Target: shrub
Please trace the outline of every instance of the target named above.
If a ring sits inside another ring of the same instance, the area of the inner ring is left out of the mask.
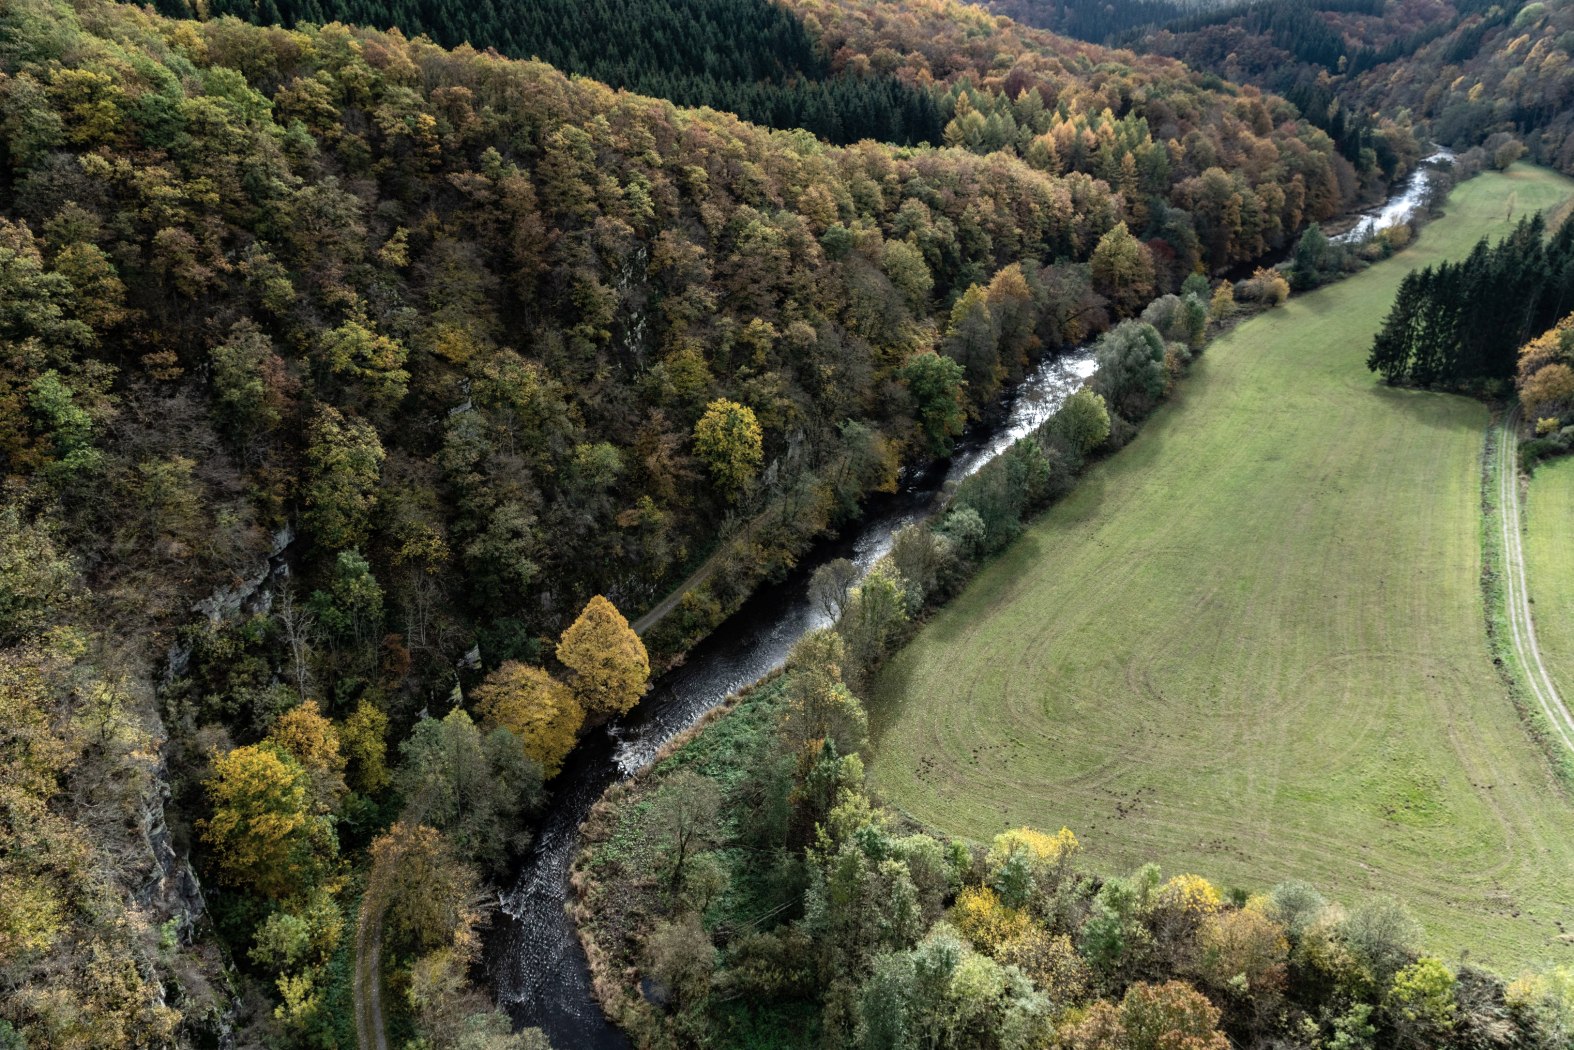
[[[1258,268],[1250,279],[1240,282],[1236,287],[1237,298],[1244,298],[1271,308],[1282,304],[1290,295],[1290,285],[1281,272],[1272,268]]]

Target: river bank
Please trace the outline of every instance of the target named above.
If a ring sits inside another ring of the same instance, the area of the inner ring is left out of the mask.
[[[787,580],[761,589],[660,681],[637,710],[581,742],[553,784],[553,808],[538,833],[513,889],[503,896],[488,947],[487,962],[494,993],[518,1023],[541,1027],[554,1042],[600,1050],[627,1047],[626,1037],[606,1020],[595,998],[590,971],[568,914],[570,869],[579,843],[579,826],[609,786],[643,768],[662,748],[734,694],[780,667],[795,641],[825,621],[808,599],[807,584],[814,567],[839,557],[850,558],[863,573],[888,551],[895,532],[927,514],[937,495],[977,470],[1045,420],[1093,371],[1091,352],[1085,349],[1043,362],[1010,400],[1005,423],[989,433],[973,435],[954,455],[947,469],[913,478],[907,487],[878,504],[863,526],[816,548]],[[1390,205],[1409,200],[1411,211],[1425,199],[1414,177],[1396,194]]]

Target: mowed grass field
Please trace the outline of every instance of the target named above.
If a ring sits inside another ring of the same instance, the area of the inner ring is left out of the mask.
[[[1425,926],[1431,947],[1452,957],[1462,949],[1507,970],[1574,955],[1574,838],[1574,809],[1521,723],[1488,654],[1481,589],[1481,461],[1488,411],[1463,397],[1385,389],[1364,367],[1365,354],[1404,274],[1508,230],[1509,220],[1565,200],[1574,184],[1550,172],[1524,166],[1464,183],[1412,249],[1355,277],[1246,322],[1211,346],[1133,444],[1094,469],[895,657],[873,691],[874,779],[888,799],[920,821],[977,840],[1014,825],[1074,829],[1093,864],[1114,873],[1148,861],[1252,890],[1299,877],[1341,902],[1381,893],[1403,899]]]
[[[1534,624],[1543,659],[1557,689],[1566,701],[1574,700],[1574,458],[1561,458],[1544,462],[1536,470],[1529,485],[1525,511],[1527,529],[1525,551]]]

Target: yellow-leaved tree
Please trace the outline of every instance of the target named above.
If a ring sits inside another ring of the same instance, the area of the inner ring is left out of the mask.
[[[373,910],[386,907],[390,936],[397,948],[418,953],[453,945],[467,958],[479,944],[474,930],[480,917],[474,904],[480,897],[475,872],[456,857],[450,843],[434,828],[399,821],[370,845],[372,863],[364,907]]]
[[[1221,321],[1228,319],[1234,315],[1236,308],[1233,284],[1227,280],[1221,282],[1214,292],[1210,301],[1209,312],[1213,320]]]
[[[995,837],[986,858],[986,863],[991,867],[997,867],[1018,851],[1028,851],[1036,861],[1053,866],[1071,860],[1081,849],[1074,833],[1063,827],[1057,834],[1050,834],[1027,827],[1021,827],[1003,832]]]
[[[387,766],[386,755],[387,749],[386,740],[388,721],[386,714],[363,696],[356,708],[338,730],[349,769],[351,785],[364,794],[373,794],[387,785],[391,779]]]
[[[1003,903],[1010,907],[1023,908],[1047,894],[1052,894],[1069,872],[1071,861],[1080,849],[1074,833],[1065,828],[1053,835],[1025,827],[1005,831],[995,837],[986,857],[990,883],[999,894]]]
[[[1206,878],[1193,874],[1183,874],[1170,878],[1159,890],[1160,903],[1175,908],[1184,913],[1196,915],[1210,914],[1219,911],[1222,906],[1222,898],[1217,889]]]
[[[553,776],[561,769],[562,761],[573,747],[586,713],[573,691],[541,668],[511,660],[504,663],[473,691],[478,710],[488,724],[505,727],[518,738],[526,755],[540,765],[545,779]]]
[[[695,427],[694,436],[695,451],[707,465],[718,487],[733,500],[752,481],[763,459],[762,433],[754,412],[749,407],[727,399],[718,399],[711,402]]]
[[[597,595],[589,601],[577,619],[563,632],[556,650],[557,659],[572,672],[571,688],[587,713],[621,714],[631,709],[645,692],[650,672],[648,655],[642,642],[616,607],[603,596]]]
[[[992,889],[987,887],[968,887],[959,893],[950,915],[951,920],[959,932],[979,950],[993,956],[1003,945],[1027,933],[1033,926],[1031,917],[1025,910],[1006,906]]]
[[[276,900],[315,884],[336,855],[337,843],[328,817],[314,815],[310,776],[297,760],[275,744],[242,746],[214,757],[212,775],[205,785],[214,809],[212,817],[198,823],[203,837],[214,852],[221,881]]]
[[[1122,317],[1133,315],[1152,298],[1155,285],[1155,273],[1151,250],[1128,231],[1123,221],[1105,233],[1096,246],[1089,262],[1091,276],[1096,290],[1110,300]]]
[[[317,701],[310,699],[280,716],[268,739],[293,756],[309,776],[314,804],[320,813],[335,812],[346,790],[345,776],[346,761],[341,752],[338,730],[330,720],[321,714]]]

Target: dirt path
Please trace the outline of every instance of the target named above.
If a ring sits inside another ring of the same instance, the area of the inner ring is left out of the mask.
[[[383,909],[370,904],[371,894],[364,896],[357,928],[354,964],[353,997],[358,1045],[359,1050],[388,1050],[381,1000],[380,955]]]
[[[655,606],[632,623],[632,628],[637,635],[642,635],[672,611],[687,593],[708,580],[721,562],[724,554],[731,544],[724,540],[713,553],[687,578]]]
[[[1574,714],[1558,692],[1543,662],[1536,638],[1525,566],[1519,472],[1517,458],[1517,434],[1520,412],[1517,405],[1504,415],[1498,450],[1499,515],[1503,538],[1505,594],[1510,634],[1515,651],[1533,695],[1548,723],[1554,738],[1574,752]]]

